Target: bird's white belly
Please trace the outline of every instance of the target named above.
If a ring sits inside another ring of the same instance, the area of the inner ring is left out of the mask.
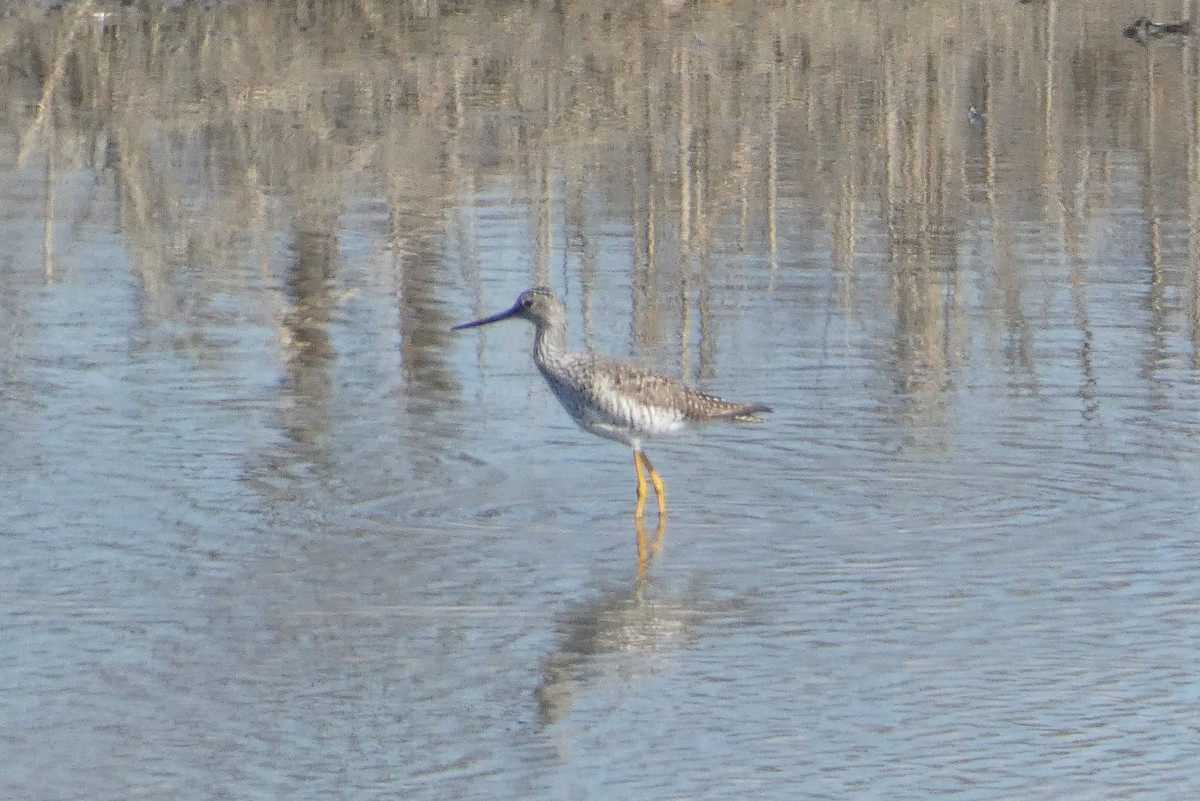
[[[580,427],[593,434],[632,445],[643,438],[674,434],[684,427],[684,416],[677,410],[638,403],[624,395],[614,392],[606,398],[602,409],[588,403],[579,395],[552,383],[552,387],[557,398]]]

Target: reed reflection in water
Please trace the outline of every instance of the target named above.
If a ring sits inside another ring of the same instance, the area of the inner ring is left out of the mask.
[[[1198,265],[1197,50],[1190,35],[1135,42],[1120,35],[1136,13],[1123,4],[725,4],[255,3],[105,5],[10,5],[0,20],[0,442],[0,616],[10,645],[0,657],[0,797],[754,797],[1189,798],[1197,793],[1197,551]],[[673,479],[671,528],[645,575],[637,575],[626,452],[579,434],[529,367],[529,333],[519,327],[465,340],[448,330],[536,283],[562,293],[578,346],[634,360],[694,385],[772,404],[772,422],[666,445],[654,460]]]

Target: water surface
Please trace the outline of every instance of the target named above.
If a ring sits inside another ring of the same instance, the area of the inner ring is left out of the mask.
[[[1139,44],[1122,38],[1126,7],[935,5],[906,11],[832,4],[704,6],[391,6],[368,13],[346,5],[18,8],[0,24],[6,104],[0,116],[0,596],[7,647],[0,657],[0,796],[30,798],[1193,798],[1200,789],[1198,467],[1197,58],[1190,38]],[[661,550],[638,575],[629,451],[576,430],[537,375],[523,322],[455,333],[450,326],[503,309],[535,282],[564,295],[573,345],[636,360],[707,390],[775,407],[767,425],[709,428],[650,449],[672,502]]]

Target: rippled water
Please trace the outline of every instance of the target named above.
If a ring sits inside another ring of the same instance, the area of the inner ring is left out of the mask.
[[[345,180],[336,209],[263,192],[258,247],[173,239],[152,258],[128,210],[130,190],[111,169],[54,167],[10,132],[3,141],[0,299],[0,597],[6,646],[0,660],[0,796],[16,798],[1014,798],[1192,798],[1200,788],[1200,680],[1194,667],[1200,633],[1198,293],[1188,205],[1140,171],[1141,153],[1083,126],[1070,142],[1102,151],[1065,191],[1023,171],[1019,152],[997,158],[988,131],[963,115],[963,187],[953,226],[908,220],[894,173],[866,182],[886,199],[849,207],[811,184],[803,157],[781,152],[770,233],[754,209],[723,208],[687,243],[678,229],[651,234],[656,194],[622,196],[618,175],[579,195],[572,165],[555,163],[537,186],[478,169],[477,184],[440,187],[443,206],[428,209],[381,179]],[[718,393],[775,407],[767,425],[713,427],[648,449],[666,480],[672,510],[659,551],[639,577],[632,516],[634,477],[629,451],[576,430],[535,372],[524,322],[454,333],[451,325],[506,308],[532,282],[549,282],[567,300],[573,345],[635,359]],[[204,208],[187,208],[180,223],[221,239]],[[678,35],[694,56],[723,46]],[[847,96],[865,86],[843,75]]]

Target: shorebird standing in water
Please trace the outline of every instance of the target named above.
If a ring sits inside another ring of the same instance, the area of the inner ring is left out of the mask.
[[[637,476],[637,500],[635,519],[641,524],[647,492],[646,472],[655,490],[661,527],[667,514],[664,482],[642,449],[643,438],[676,433],[695,423],[714,421],[762,422],[758,414],[772,411],[764,404],[734,402],[692,390],[679,382],[624,362],[591,353],[574,353],[567,351],[567,320],[565,306],[553,291],[542,286],[523,291],[511,309],[486,318],[457,326],[453,330],[473,328],[520,316],[536,325],[533,360],[558,400],[580,427],[599,436],[628,444],[632,448]]]

